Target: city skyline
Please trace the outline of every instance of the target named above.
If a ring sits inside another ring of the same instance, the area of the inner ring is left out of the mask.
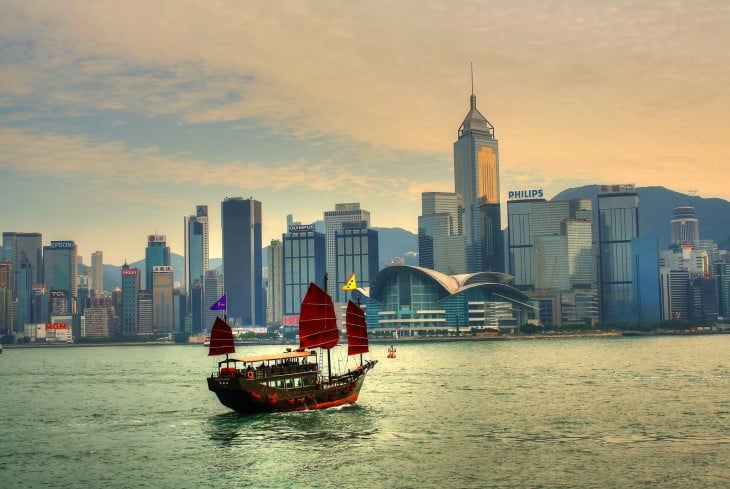
[[[94,251],[103,251],[104,262],[117,265],[139,258],[148,235],[166,235],[172,252],[184,254],[182,220],[197,204],[210,206],[210,256],[221,256],[220,202],[231,196],[251,197],[263,203],[263,243],[282,238],[289,212],[301,223],[317,221],[338,202],[358,202],[371,212],[373,227],[400,227],[416,233],[422,192],[454,192],[452,144],[469,105],[471,62],[480,112],[495,126],[500,148],[500,199],[504,207],[508,190],[541,187],[549,200],[562,189],[589,184],[633,182],[730,200],[730,191],[716,175],[726,165],[730,66],[725,50],[730,6],[723,2],[679,2],[668,8],[624,2],[555,5],[542,2],[443,5],[437,2],[344,4],[313,2],[276,10],[265,4],[211,8],[208,2],[176,8],[177,3],[142,4],[2,2],[0,62],[4,72],[0,85],[0,204],[3,210],[2,231],[43,233],[43,241],[74,240],[86,264]]]

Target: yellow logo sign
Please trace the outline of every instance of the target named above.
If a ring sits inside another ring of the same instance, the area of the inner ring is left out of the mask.
[[[357,287],[355,275],[355,273],[352,273],[346,282],[341,288],[344,291],[348,291],[355,290]]]

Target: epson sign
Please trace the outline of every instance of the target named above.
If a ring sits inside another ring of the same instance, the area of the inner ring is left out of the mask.
[[[74,242],[72,241],[51,241],[51,248],[54,249],[72,249],[74,246]]]
[[[528,190],[514,190],[508,192],[508,200],[513,200],[536,199],[543,198],[544,194],[543,189],[530,189]]]

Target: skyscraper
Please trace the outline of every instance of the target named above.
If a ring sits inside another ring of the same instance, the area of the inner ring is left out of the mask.
[[[121,319],[122,325],[121,327],[123,335],[128,336],[136,335],[138,332],[138,295],[141,289],[140,269],[136,268],[131,268],[126,262],[122,267],[121,273],[122,287],[122,310]]]
[[[422,197],[422,215],[418,217],[419,266],[451,275],[466,273],[465,252],[465,246],[461,209],[463,207],[459,197],[456,193],[441,192],[423,192]]]
[[[337,285],[336,292],[332,297],[335,302],[345,303],[350,298],[350,294],[340,288],[345,284],[352,273],[356,275],[357,287],[370,287],[379,269],[378,231],[369,228],[365,221],[343,223],[341,230],[335,232],[336,267],[334,276],[329,276],[328,282],[333,282]]]
[[[324,216],[326,243],[326,255],[327,257],[326,268],[329,278],[327,286],[327,291],[334,300],[337,293],[338,285],[334,279],[336,273],[335,234],[342,229],[344,223],[351,222],[365,222],[367,227],[370,228],[370,212],[360,209],[360,203],[336,203],[334,211],[325,211]],[[317,283],[321,283],[322,278],[318,278]]]
[[[0,336],[14,332],[14,323],[12,311],[12,306],[13,302],[12,297],[12,264],[10,260],[6,260],[0,259]]]
[[[713,264],[713,273],[717,280],[718,302],[718,311],[720,315],[725,318],[730,318],[730,263],[724,261],[720,261]]]
[[[159,266],[167,266],[171,265],[170,249],[166,244],[166,235],[148,235],[148,244],[145,251],[145,267],[146,271],[145,276],[145,290],[152,291],[153,279],[154,267]]]
[[[279,240],[272,240],[268,249],[268,256],[267,260],[268,268],[267,299],[267,324],[281,324],[282,318],[282,268],[283,264],[282,259],[282,242]]]
[[[32,282],[39,284],[43,282],[42,250],[43,250],[41,233],[3,232],[3,258],[10,261],[15,275],[12,280],[13,298],[17,297],[18,289],[16,272],[20,269],[20,265],[24,256],[27,259],[32,271]]]
[[[610,186],[601,186],[598,198],[598,238],[600,253],[600,274],[601,320],[605,322],[637,322],[639,317],[634,290],[634,258],[631,247],[631,240],[639,236],[638,220],[639,216],[639,197],[632,185],[612,185]]]
[[[184,224],[185,268],[185,287],[189,297],[193,285],[196,281],[202,285],[204,282],[205,273],[209,267],[209,232],[208,209],[208,205],[196,205],[196,214],[184,218]]]
[[[477,109],[475,96],[472,89],[469,112],[458,130],[458,139],[454,143],[454,160],[455,192],[463,203],[463,218],[467,272],[494,271],[504,271],[504,263],[502,245],[499,182],[499,163],[498,142],[494,136],[494,128],[484,116]]]
[[[326,239],[324,234],[316,231],[314,224],[301,225],[291,224],[288,228],[289,232],[284,234],[282,238],[283,282],[282,305],[283,322],[287,323],[287,318],[292,318],[299,315],[301,303],[311,281],[323,287],[323,281],[326,268]],[[299,324],[293,318],[288,324]]]
[[[507,202],[508,230],[507,234],[509,263],[508,272],[514,276],[514,285],[522,290],[543,289],[565,290],[574,287],[585,288],[596,287],[594,259],[592,248],[592,204],[590,199],[576,199],[561,201],[547,201],[543,199],[518,199]]]
[[[227,296],[227,312],[229,321],[243,325],[264,325],[266,320],[264,306],[262,266],[262,203],[251,198],[247,199],[239,198],[225,198],[221,206],[223,270],[224,289]]]
[[[152,327],[155,332],[172,332],[174,328],[173,305],[173,267],[169,265],[165,266],[155,266],[153,269],[153,280],[151,289],[153,309]]]
[[[218,270],[207,270],[204,281],[204,285],[200,290],[204,289],[204,295],[202,303],[202,320],[201,329],[195,329],[195,321],[193,324],[193,333],[198,333],[204,330],[210,330],[217,316],[223,317],[226,311],[216,310],[211,310],[210,307],[218,301],[224,292],[224,281],[222,276]]]
[[[671,242],[678,245],[687,244],[697,245],[699,241],[699,225],[698,220],[695,215],[695,208],[690,206],[683,206],[674,208],[673,213],[673,217],[671,221]]]
[[[77,248],[76,243],[68,241],[51,241],[50,246],[43,246],[43,274],[45,287],[50,293],[53,304],[51,314],[75,314],[74,306],[77,298]]]
[[[97,251],[91,254],[91,264],[92,286],[95,296],[100,296],[103,291],[103,255],[102,251]]]

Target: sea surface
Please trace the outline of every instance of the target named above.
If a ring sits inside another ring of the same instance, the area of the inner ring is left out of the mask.
[[[370,356],[381,360],[366,380],[358,405],[322,411],[245,416],[229,412],[207,388],[206,377],[216,366],[203,346],[130,346],[6,348],[0,358],[0,488],[483,488],[487,487],[542,488],[730,488],[730,334],[675,337],[649,337],[397,344],[397,359],[386,359],[387,345],[375,344]],[[240,353],[247,354],[280,350],[268,345],[256,350],[246,346]]]

